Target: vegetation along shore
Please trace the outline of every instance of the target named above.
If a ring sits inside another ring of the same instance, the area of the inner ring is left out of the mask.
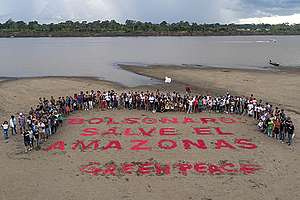
[[[268,24],[221,24],[217,23],[213,24],[203,24],[191,23],[186,21],[182,21],[175,23],[169,23],[165,21],[158,23],[144,22],[132,20],[128,20],[124,23],[119,23],[114,20],[96,21],[91,22],[85,21],[68,21],[57,23],[42,24],[37,21],[32,21],[27,23],[23,21],[14,21],[10,19],[4,23],[0,23],[0,37],[101,37],[108,36],[106,37],[121,36],[217,36],[248,35],[300,35],[300,24],[278,24],[274,25]]]

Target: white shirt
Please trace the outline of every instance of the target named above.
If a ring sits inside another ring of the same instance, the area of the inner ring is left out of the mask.
[[[253,104],[248,104],[248,109],[250,112],[253,108],[254,107]]]
[[[150,96],[149,99],[150,103],[153,103],[155,99],[153,96]]]
[[[42,122],[38,124],[39,127],[43,129],[44,127],[45,129],[45,124]]]
[[[10,127],[14,128],[16,125],[16,119],[12,119],[12,117],[9,121],[9,123]]]
[[[31,139],[35,136],[33,136],[33,131],[31,130],[27,131],[29,132],[29,136]]]
[[[10,127],[9,126],[8,124],[2,124],[3,129],[6,130]]]

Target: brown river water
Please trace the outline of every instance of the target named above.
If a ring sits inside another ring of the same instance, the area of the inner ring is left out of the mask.
[[[279,63],[283,66],[300,67],[300,36],[226,36],[222,37],[218,37],[113,37],[91,38],[4,38],[0,39],[0,77],[27,77],[50,76],[91,76],[120,83],[124,85],[131,86],[152,84],[158,81],[152,79],[131,73],[120,69],[117,64],[121,63],[138,65],[157,64],[166,64],[185,65],[221,67],[242,68],[262,68],[269,67],[268,61],[271,59],[275,62]]]

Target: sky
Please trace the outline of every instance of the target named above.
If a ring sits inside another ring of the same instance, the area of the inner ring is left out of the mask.
[[[108,20],[113,19],[123,23],[127,19],[145,21],[149,21],[156,23],[163,21],[171,22],[184,21],[203,23],[270,23],[274,24],[281,23],[300,23],[300,0],[0,0],[0,22],[4,22],[10,19],[17,21],[22,20],[26,22],[36,20],[42,23],[58,22],[67,20],[80,21]]]

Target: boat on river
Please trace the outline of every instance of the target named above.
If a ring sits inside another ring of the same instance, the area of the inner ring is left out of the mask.
[[[277,67],[281,65],[280,64],[276,62],[272,62],[272,59],[271,61],[270,59],[269,64]]]

